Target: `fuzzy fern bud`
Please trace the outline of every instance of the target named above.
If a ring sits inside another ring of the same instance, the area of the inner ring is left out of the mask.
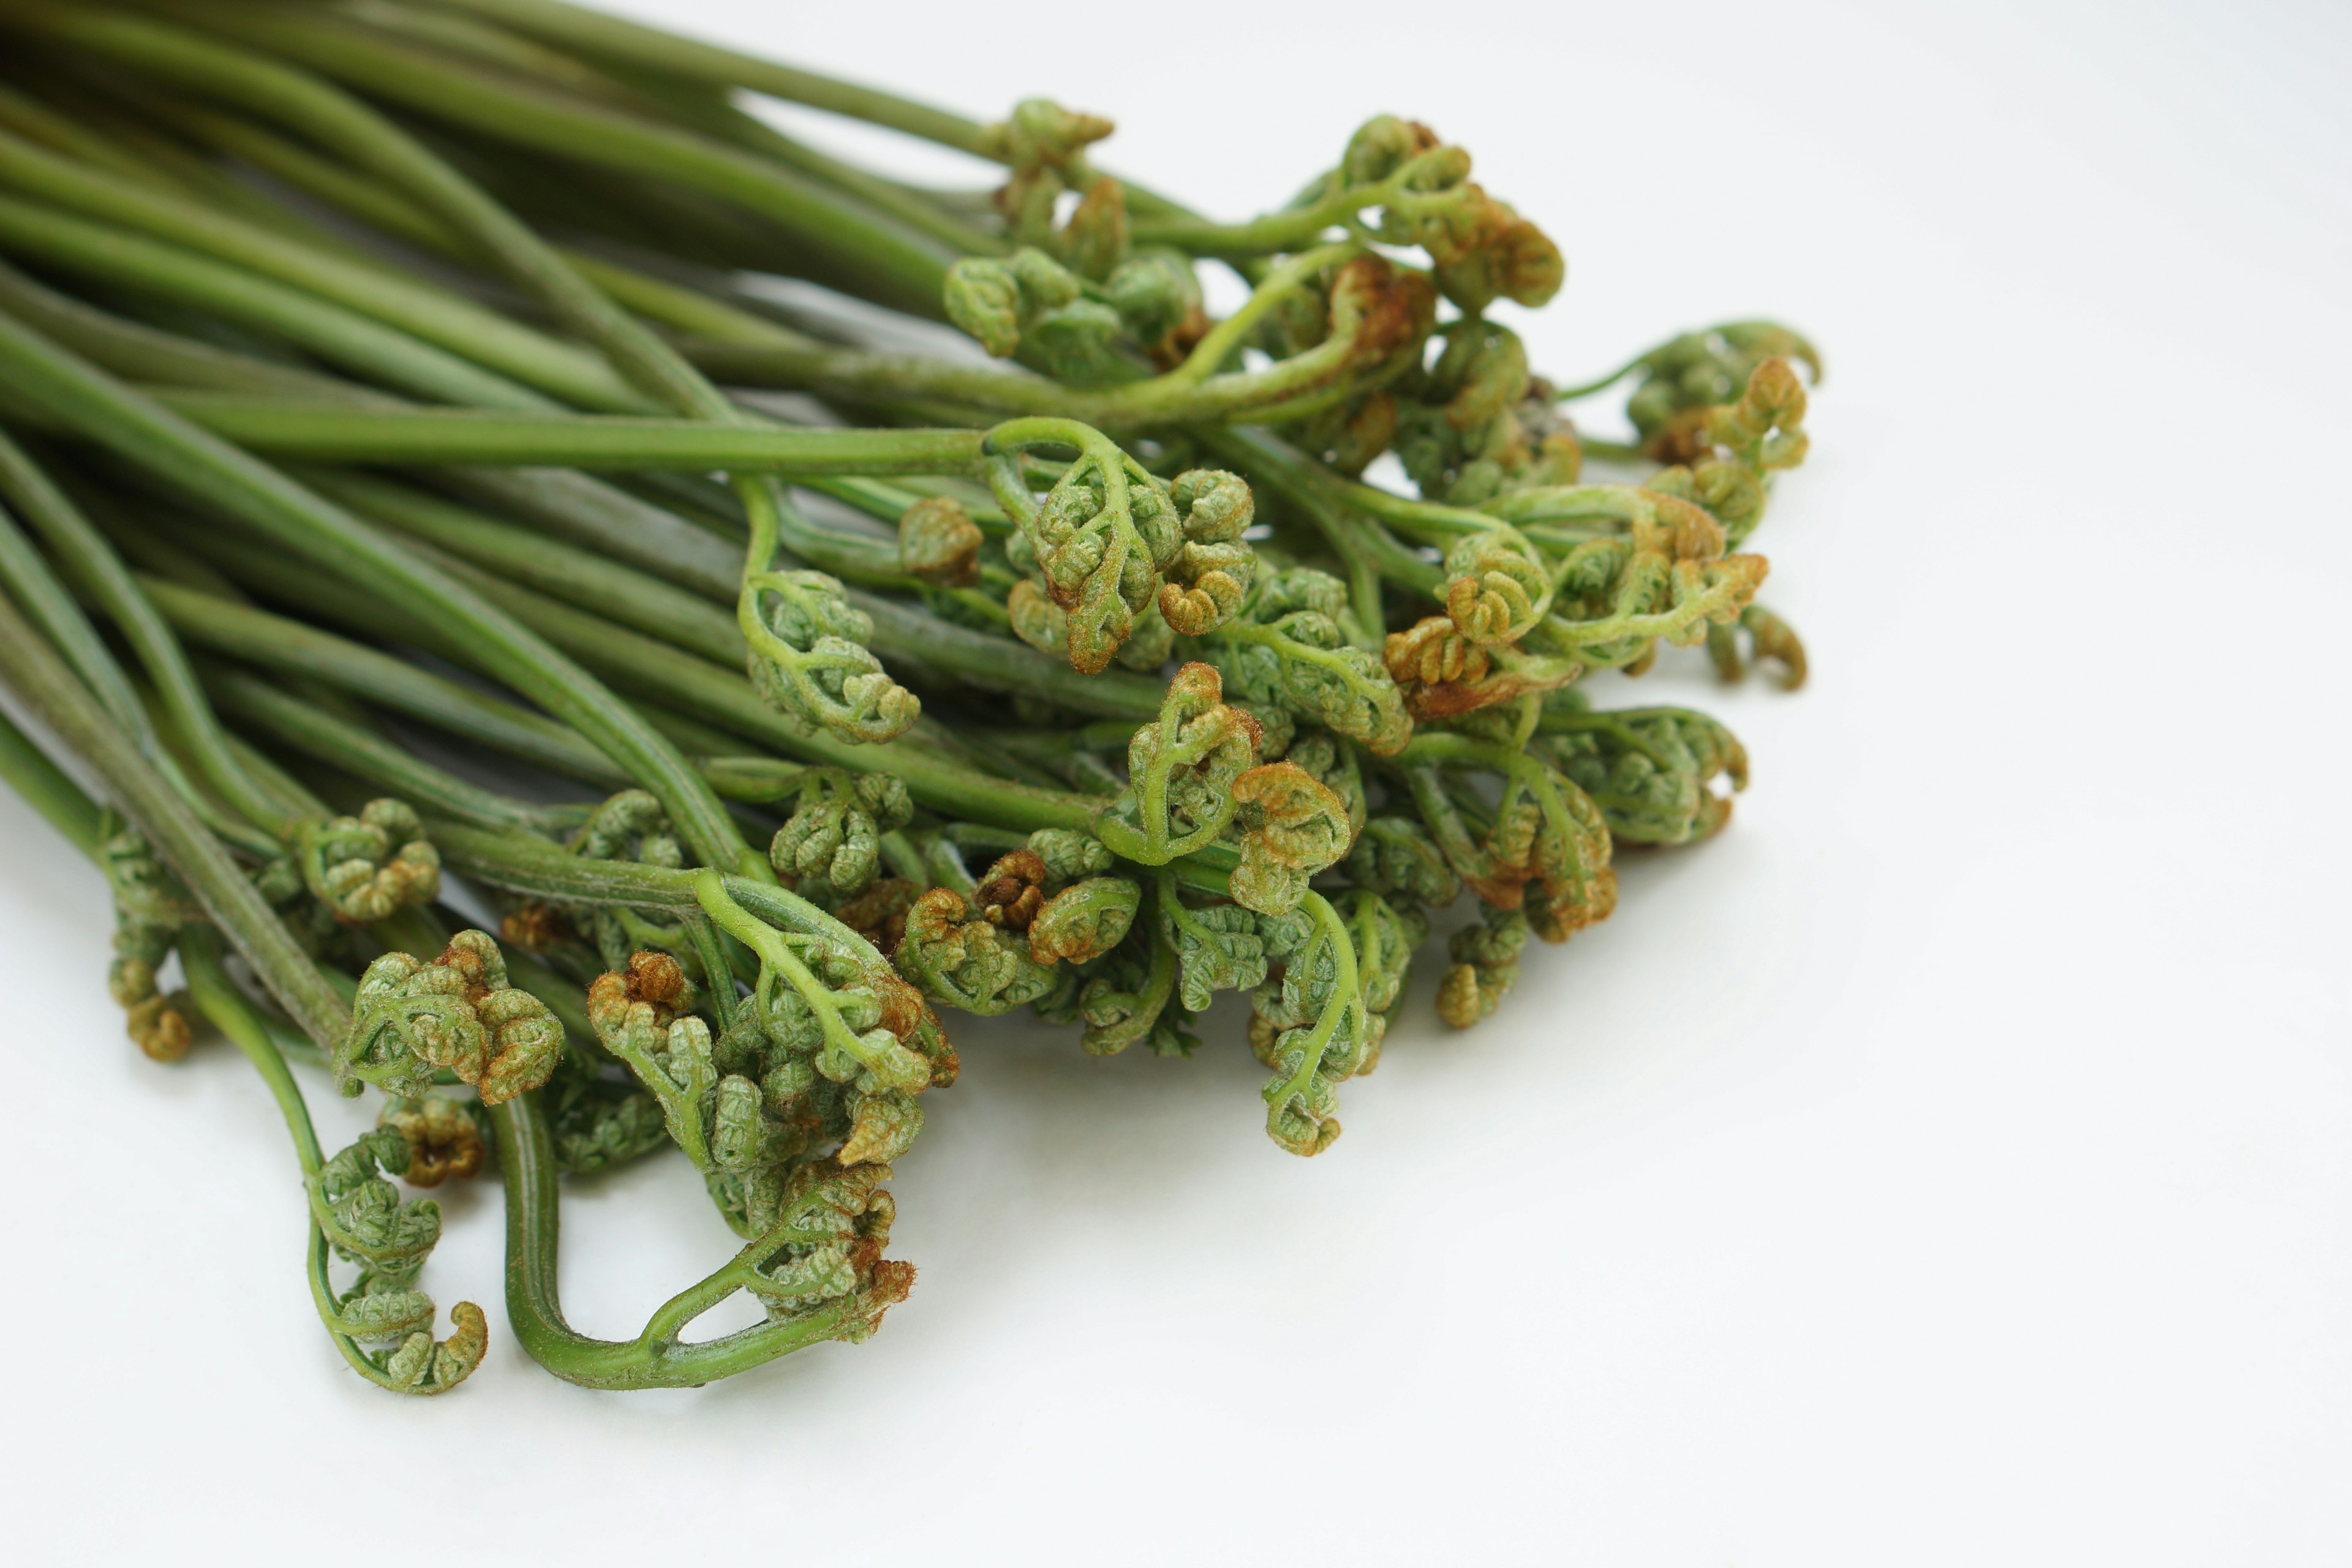
[[[985,538],[962,504],[951,497],[931,496],[917,500],[901,514],[898,526],[900,565],[909,574],[940,586],[969,586],[980,581],[978,556]]]
[[[348,1096],[359,1094],[362,1082],[374,1082],[392,1093],[416,1098],[428,1090],[436,1069],[447,1068],[493,1105],[547,1080],[564,1045],[563,1028],[542,1002],[508,984],[504,961],[494,940],[479,931],[459,931],[436,961],[423,964],[407,953],[387,952],[368,965],[354,1000],[352,1026],[332,1056],[338,1088]]]
[[[295,854],[307,887],[341,922],[364,925],[384,918],[399,909],[427,904],[439,895],[441,860],[413,808],[397,799],[381,798],[368,802],[357,817],[342,816],[300,824],[296,832]]]
[[[1160,865],[1214,840],[1237,809],[1232,786],[1255,761],[1259,734],[1255,720],[1222,701],[1222,679],[1213,667],[1196,663],[1184,666],[1170,684],[1158,721],[1139,728],[1129,746],[1129,784],[1097,817],[1094,832],[1114,853],[1147,865]]]
[[[912,817],[912,803],[902,782],[889,773],[854,773],[840,768],[811,768],[801,780],[795,810],[770,844],[770,860],[780,875],[796,880],[818,880],[837,899],[856,895],[872,883],[878,868],[880,836],[904,827]]]
[[[747,617],[748,672],[763,700],[791,716],[849,740],[877,742],[892,739],[912,725],[921,710],[919,700],[889,676],[864,643],[873,631],[870,617],[848,603],[839,581],[823,573],[796,570],[757,573],[746,578],[742,594],[755,613]]]
[[[1284,761],[1251,768],[1235,780],[1231,795],[1237,806],[1236,824],[1241,829],[1239,862],[1229,877],[1234,898],[1243,907],[1265,915],[1283,915],[1298,907],[1311,876],[1344,858],[1353,838],[1345,802],[1296,762]]]

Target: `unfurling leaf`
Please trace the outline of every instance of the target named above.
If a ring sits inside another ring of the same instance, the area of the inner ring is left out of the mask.
[[[373,1082],[392,1093],[416,1098],[430,1089],[436,1069],[448,1069],[462,1082],[477,1086],[485,1103],[494,1104],[545,1082],[564,1046],[563,1027],[538,998],[509,985],[503,959],[494,940],[479,931],[458,931],[437,959],[426,964],[404,952],[387,952],[370,964],[358,986],[352,1027],[333,1055],[338,1087],[347,1095],[358,1095],[362,1082]]]

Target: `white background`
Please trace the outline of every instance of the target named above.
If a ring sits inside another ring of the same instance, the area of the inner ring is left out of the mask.
[[[1684,326],[1764,312],[1803,325],[1827,351],[1811,464],[1788,480],[1758,543],[1816,662],[1808,691],[1717,693],[1691,655],[1604,699],[1707,704],[1746,737],[1758,779],[1719,841],[1627,860],[1616,918],[1532,962],[1494,1021],[1456,1037],[1418,1003],[1373,1077],[1345,1089],[1345,1138],[1311,1163],[1268,1145],[1237,1019],[1194,1061],[1090,1060],[1040,1030],[965,1025],[963,1073],[896,1184],[919,1289],[866,1347],[825,1346],[704,1392],[591,1395],[538,1373],[504,1329],[495,1189],[456,1195],[429,1288],[491,1309],[489,1362],[451,1399],[397,1401],[339,1367],[304,1299],[294,1166],[261,1087],[224,1047],[162,1068],[133,1053],[100,986],[110,921],[99,879],[11,796],[0,798],[0,963],[10,1082],[0,1489],[15,1550],[255,1562],[1573,1562],[1606,1564],[2343,1563],[2352,1543],[2352,1012],[2346,996],[2345,632],[2352,31],[2323,4],[1858,5],[869,7],[673,1],[624,7],[989,115],[1034,92],[1118,116],[1107,163],[1229,216],[1278,203],[1377,110],[1430,120],[1570,255],[1566,292],[1525,325],[1541,367],[1574,378]],[[675,1159],[572,1194],[562,1284],[575,1322],[616,1336],[732,1245]],[[355,1113],[314,1091],[331,1134]]]

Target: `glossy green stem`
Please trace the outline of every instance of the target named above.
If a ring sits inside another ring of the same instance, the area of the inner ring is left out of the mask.
[[[34,197],[276,281],[378,321],[576,406],[606,410],[644,409],[648,404],[597,356],[406,275],[290,237],[168,191],[57,155],[0,132],[0,182]],[[74,16],[62,7],[39,7],[40,18],[73,40],[142,69],[153,69],[201,91],[234,88],[246,75],[234,58],[180,31],[91,7]],[[12,5],[0,8],[0,27],[28,16]]]
[[[482,600],[340,510],[6,318],[0,318],[0,377],[75,431],[100,442],[173,488],[226,511],[291,552],[368,592],[394,596],[407,611],[461,638],[488,672],[585,735],[663,804],[678,830],[706,863],[764,868],[717,797],[662,736],[583,669]]]
[[[168,391],[155,396],[190,421],[255,452],[297,460],[416,465],[467,465],[706,472],[719,468],[793,475],[966,473],[976,470],[982,439],[981,431],[817,429],[724,426],[688,420],[621,416],[515,415],[499,412],[409,407],[360,410],[310,402],[206,392]]]
[[[0,711],[0,776],[76,847],[94,858],[100,837],[101,809],[4,713]]]
[[[438,402],[521,410],[552,409],[558,405],[526,387],[374,320],[195,253],[32,203],[0,196],[0,248],[45,266],[140,295],[184,304],[287,342],[343,370],[397,390]]]
[[[211,921],[225,932],[282,1006],[314,1040],[331,1050],[349,1026],[349,1010],[324,983],[269,907],[185,803],[89,694],[52,648],[0,597],[0,672],[52,731],[103,780],[116,805],[178,875]]]
[[[507,1304],[510,1327],[529,1355],[559,1378],[588,1387],[611,1390],[697,1386],[745,1371],[842,1332],[846,1304],[689,1344],[679,1337],[694,1320],[742,1288],[753,1264],[776,1251],[779,1242],[765,1236],[747,1245],[727,1266],[663,1304],[636,1338],[607,1342],[578,1332],[565,1321],[558,1288],[559,1206],[558,1165],[537,1090],[494,1106],[491,1118],[507,1197]]]
[[[74,583],[111,619],[138,658],[198,768],[228,806],[256,826],[283,837],[289,827],[280,805],[232,756],[200,685],[165,620],[141,593],[125,565],[103,536],[24,450],[0,432],[0,495],[5,495],[37,528]],[[84,653],[52,626],[49,633],[119,722],[125,722],[121,699],[129,692],[109,690],[123,679],[101,644]],[[241,847],[258,851],[264,847],[247,836]],[[135,740],[145,725],[136,721],[127,725]]]
[[[364,403],[376,396],[353,384],[291,367],[271,363],[127,320],[50,289],[0,261],[0,310],[119,376],[134,382],[297,398],[330,397]]]
[[[982,157],[992,156],[983,126],[978,121],[889,93],[664,32],[608,15],[547,0],[442,0],[450,8],[486,16],[526,35],[584,53],[688,80],[719,87],[738,87],[889,128]]]
[[[385,32],[329,17],[208,0],[184,11],[202,24],[438,121],[507,142],[619,173],[667,181],[744,207],[845,268],[863,273],[893,305],[936,318],[942,317],[941,290],[951,252],[790,169],[714,139],[414,45]]]
[[[208,672],[207,688],[223,708],[279,743],[344,772],[424,811],[493,828],[511,827],[553,833],[585,820],[588,807],[538,806],[476,785],[425,761],[365,727],[350,722],[251,675],[224,668]]]

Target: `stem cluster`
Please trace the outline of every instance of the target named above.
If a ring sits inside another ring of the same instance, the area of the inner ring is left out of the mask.
[[[1279,212],[1213,220],[1097,166],[1109,121],[1031,100],[993,125],[544,0],[388,0],[335,8],[244,0],[0,1],[0,679],[102,786],[102,806],[3,720],[0,773],[101,867],[119,906],[112,989],[142,1050],[175,1060],[208,1023],[253,1062],[284,1111],[309,1194],[307,1268],[321,1323],[349,1366],[387,1389],[438,1394],[481,1363],[488,1324],[465,1302],[442,1340],[420,1281],[440,1211],[399,1191],[497,1167],[508,1194],[508,1317],[520,1343],[556,1376],[606,1389],[703,1384],[824,1340],[863,1340],[909,1289],[885,1184],[960,1067],[940,1014],[1029,1009],[1098,1053],[1192,1054],[1195,1017],[1224,989],[1248,993],[1269,1137],[1302,1156],[1332,1145],[1341,1085],[1376,1067],[1417,949],[1466,889],[1480,913],[1451,937],[1437,1013],[1465,1027],[1500,1006],[1531,934],[1556,943],[1612,912],[1616,847],[1689,845],[1723,828],[1748,758],[1721,724],[1681,708],[1594,710],[1579,681],[1701,643],[1727,679],[1761,658],[1802,679],[1797,635],[1755,599],[1767,563],[1748,549],[1779,476],[1802,460],[1812,346],[1769,322],[1684,334],[1596,382],[1559,390],[1488,308],[1547,303],[1565,272],[1543,231],[1471,179],[1471,155],[1415,121],[1368,121]],[[692,1163],[744,1247],[622,1340],[572,1328],[555,1289],[562,1185],[669,1148]],[[1002,163],[993,190],[921,189],[789,138],[747,110],[762,95],[891,129]],[[331,1156],[317,1144],[295,1067],[386,1097],[381,1127]],[[1633,438],[1591,438],[1559,405],[1622,392]],[[739,1292],[761,1309],[755,1327],[694,1341],[693,1322]],[[1200,268],[1233,268],[1250,293],[1223,320],[1206,310]]]

